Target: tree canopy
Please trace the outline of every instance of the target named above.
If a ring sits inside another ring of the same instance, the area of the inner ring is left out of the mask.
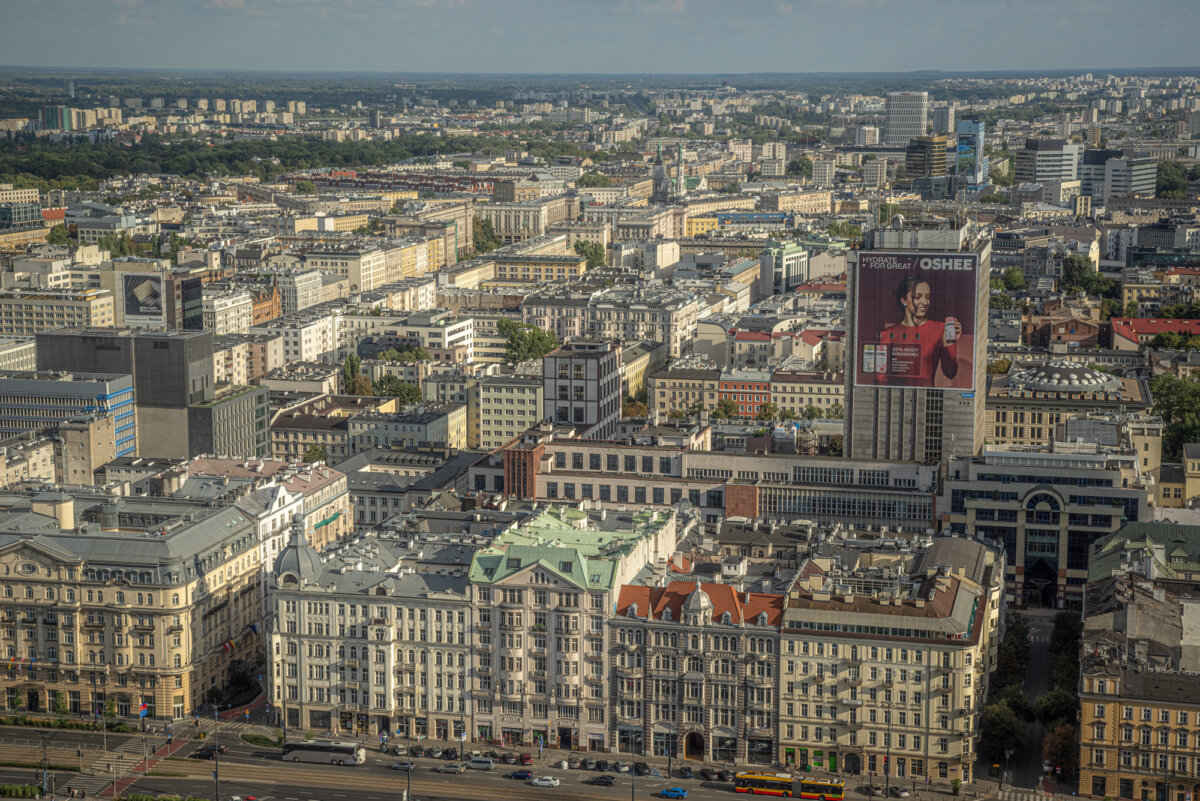
[[[575,242],[574,249],[577,254],[587,259],[587,269],[591,269],[605,265],[607,260],[605,250],[599,243],[583,240]]]
[[[497,323],[497,331],[506,338],[506,360],[511,366],[531,359],[540,359],[558,347],[558,337],[552,332],[543,330],[527,324],[501,318]]]
[[[385,375],[376,380],[372,386],[374,394],[381,397],[396,397],[403,406],[418,403],[422,400],[420,390],[417,386],[410,383],[404,382],[394,375]]]

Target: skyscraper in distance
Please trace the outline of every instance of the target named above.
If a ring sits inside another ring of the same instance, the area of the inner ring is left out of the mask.
[[[988,156],[984,153],[984,138],[985,124],[976,117],[967,117],[957,122],[957,146],[955,172],[959,179],[959,186],[968,189],[975,189],[985,184],[989,178]]]
[[[886,117],[885,143],[889,146],[904,146],[914,137],[924,135],[927,131],[929,104],[927,92],[893,92],[888,94],[885,107]]]

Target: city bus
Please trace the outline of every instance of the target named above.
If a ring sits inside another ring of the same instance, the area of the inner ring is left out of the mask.
[[[844,801],[844,782],[836,780],[812,779],[794,780],[790,774],[777,774],[757,772],[741,772],[735,775],[734,786],[735,792],[811,799],[815,801]]]
[[[353,742],[323,741],[315,740],[285,744],[282,757],[283,761],[321,763],[336,765],[363,765],[366,760],[366,752],[361,744]]]

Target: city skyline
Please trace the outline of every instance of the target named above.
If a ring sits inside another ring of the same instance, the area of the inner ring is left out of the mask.
[[[715,0],[610,0],[598,3],[509,0],[500,4],[467,0],[355,0],[338,4],[319,0],[215,0],[194,4],[110,0],[84,5],[65,0],[12,6],[1,40],[8,64],[36,68],[406,72],[542,74],[677,74],[853,72],[973,71],[1186,68],[1200,23],[1194,4],[1181,0],[1048,3],[1041,0],[1010,0],[998,9],[975,1],[938,5],[929,0],[851,0],[749,0],[731,9]],[[113,47],[123,36],[134,40],[136,47]],[[763,48],[764,35],[779,45]],[[823,29],[840,35],[813,34]]]

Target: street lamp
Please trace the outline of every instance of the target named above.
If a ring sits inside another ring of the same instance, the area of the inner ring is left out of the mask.
[[[214,787],[214,798],[217,801],[221,798],[219,787],[219,756],[220,752],[219,735],[219,723],[218,712],[221,705],[214,703],[213,707],[214,723],[213,757],[214,763],[213,773]]]

